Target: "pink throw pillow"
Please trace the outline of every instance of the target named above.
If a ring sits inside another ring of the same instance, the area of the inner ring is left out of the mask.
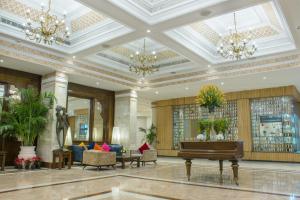
[[[105,152],[109,152],[110,150],[109,144],[108,146],[105,142],[102,146],[102,148]]]

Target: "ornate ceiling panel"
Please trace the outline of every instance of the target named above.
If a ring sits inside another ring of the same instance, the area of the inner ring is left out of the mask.
[[[244,9],[236,12],[237,18],[237,29],[243,36],[252,31],[253,39],[258,47],[258,50],[255,56],[260,56],[265,55],[287,51],[295,49],[295,46],[284,17],[282,14],[280,8],[273,1]],[[202,21],[193,23],[167,32],[166,34],[203,57],[211,63],[216,63],[227,62],[223,58],[216,53],[216,49],[221,37],[228,37],[228,27],[233,27],[233,13],[227,14]]]
[[[53,0],[52,3],[51,12],[58,16],[62,17],[63,13],[67,11],[67,26],[71,28],[71,36],[69,41],[67,41],[65,46],[61,46],[53,45],[52,48],[68,53],[72,53],[83,50],[86,47],[92,46],[96,44],[94,39],[96,34],[100,39],[96,41],[102,42],[113,37],[121,36],[131,31],[131,29],[119,23],[100,13],[93,11],[87,7],[73,0],[64,0],[66,1]],[[26,12],[29,8],[31,17],[35,22],[39,21],[40,10],[40,5],[42,2],[46,6],[48,1],[44,0],[40,1],[36,0],[0,0],[0,13],[1,21],[0,26],[3,25],[3,30],[21,39],[25,38],[22,29],[26,19]],[[2,23],[4,22],[10,22],[8,23]],[[18,30],[14,29],[18,27]],[[82,45],[83,41],[85,45]]]
[[[150,24],[155,24],[159,22],[179,16],[191,11],[206,7],[222,2],[227,1],[225,0],[169,0],[111,0],[111,2],[144,21]]]
[[[101,4],[95,0],[52,0],[53,4],[52,12],[59,17],[66,9],[67,13],[67,22],[72,32],[71,39],[63,46],[46,46],[42,44],[35,44],[25,41],[22,25],[25,21],[26,11],[29,7],[33,19],[38,20],[41,2],[47,5],[47,0],[0,0],[0,54],[16,59],[23,60],[52,68],[54,70],[81,75],[85,77],[99,79],[116,83],[129,88],[139,87],[138,75],[129,71],[130,55],[142,50],[144,37],[146,40],[146,47],[149,52],[155,51],[157,56],[157,66],[160,70],[146,77],[147,87],[157,88],[175,84],[184,84],[188,82],[203,80],[208,80],[215,77],[229,77],[233,75],[240,75],[295,67],[299,65],[299,52],[290,55],[297,55],[297,58],[287,56],[281,61],[269,62],[263,57],[228,63],[216,53],[216,49],[221,37],[228,37],[228,27],[233,26],[233,12],[237,10],[237,16],[238,30],[243,34],[248,34],[250,27],[258,48],[257,57],[264,56],[270,60],[277,57],[284,57],[280,53],[294,49],[299,42],[294,42],[295,34],[291,28],[291,33],[283,13],[287,14],[281,3],[285,0],[249,0],[245,1],[215,0],[101,0]],[[277,67],[279,62],[282,67]]]
[[[130,55],[135,53],[137,51],[142,51],[143,43],[144,39],[146,39],[146,47],[147,53],[151,54],[151,52],[155,51],[157,56],[156,66],[160,68],[160,72],[164,70],[164,68],[172,67],[172,71],[176,71],[182,68],[186,65],[193,65],[188,59],[182,56],[168,48],[154,41],[147,38],[143,38],[123,45],[113,47],[107,50],[102,51],[98,53],[94,56],[89,57],[90,61],[93,61],[103,65],[105,65],[115,70],[123,71],[129,73],[128,69],[130,62]]]

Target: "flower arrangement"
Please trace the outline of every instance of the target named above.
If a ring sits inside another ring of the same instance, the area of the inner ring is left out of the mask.
[[[41,158],[37,156],[34,157],[29,159],[20,158],[16,158],[15,161],[15,167],[18,169],[40,169],[41,165]]]
[[[198,103],[202,106],[208,108],[209,113],[210,113],[214,112],[215,108],[220,107],[225,103],[225,98],[223,93],[217,86],[213,85],[206,85],[201,88],[196,98],[196,103]]]

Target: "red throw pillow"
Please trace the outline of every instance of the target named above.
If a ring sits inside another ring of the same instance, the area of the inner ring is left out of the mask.
[[[143,153],[145,150],[149,150],[150,148],[147,143],[144,143],[139,149],[139,150],[143,155]]]

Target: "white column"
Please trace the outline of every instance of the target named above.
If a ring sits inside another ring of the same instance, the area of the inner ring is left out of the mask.
[[[42,77],[41,92],[50,92],[54,94],[56,98],[56,100],[54,104],[52,109],[49,112],[49,119],[46,129],[43,134],[39,137],[37,149],[37,154],[42,158],[43,162],[53,163],[52,162],[52,150],[60,148],[59,147],[57,142],[56,133],[56,114],[55,109],[57,105],[61,106],[66,107],[67,97],[68,77],[64,73],[58,72],[53,72],[55,73],[48,74]]]
[[[129,147],[136,146],[137,132],[137,95],[136,91],[132,90],[127,90],[129,91],[124,91],[116,93],[115,98],[115,126],[120,127],[121,137],[121,144],[128,148]]]

